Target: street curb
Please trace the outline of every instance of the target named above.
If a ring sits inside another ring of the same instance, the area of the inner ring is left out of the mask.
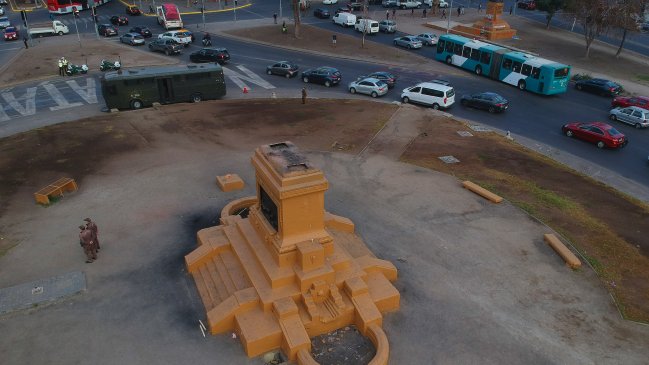
[[[275,44],[261,41],[253,40],[252,39],[230,34],[220,30],[215,32],[217,34],[223,37],[237,40],[243,42],[267,46],[291,51],[311,54],[355,61],[360,62],[368,62],[368,59],[360,58],[356,57],[311,50]],[[406,67],[416,65],[412,63],[390,63],[374,60],[369,61],[378,65],[391,66],[395,66]],[[419,55],[413,54],[413,55],[426,61],[430,61],[430,59]],[[385,45],[369,40],[379,46],[385,46]],[[349,36],[343,33],[335,33]]]
[[[245,5],[229,8],[228,9],[210,10],[204,11],[205,14],[216,13],[226,12],[243,9],[251,6],[254,4],[250,3]],[[180,12],[180,15],[192,15],[201,14],[201,11],[194,11],[190,12]],[[157,14],[146,13],[142,12],[141,15],[147,17],[157,17]],[[137,6],[137,4],[131,4],[122,0],[119,0],[119,2],[126,6]]]

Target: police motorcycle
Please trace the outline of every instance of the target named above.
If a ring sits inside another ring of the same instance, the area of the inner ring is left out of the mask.
[[[80,65],[76,65],[71,63],[69,63],[66,70],[65,70],[67,75],[70,76],[75,75],[80,73],[85,75],[88,71],[88,66],[84,64]]]
[[[100,71],[105,71],[118,70],[122,67],[119,61],[116,61],[112,62],[105,59],[101,61],[100,66]]]

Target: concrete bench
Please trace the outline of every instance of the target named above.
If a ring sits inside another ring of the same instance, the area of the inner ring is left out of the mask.
[[[34,195],[36,202],[40,204],[46,205],[50,204],[50,197],[56,197],[63,196],[64,192],[76,191],[78,188],[76,183],[74,179],[68,178],[61,178],[36,192]]]

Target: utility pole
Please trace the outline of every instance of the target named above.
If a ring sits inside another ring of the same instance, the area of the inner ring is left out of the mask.
[[[449,7],[446,9],[448,9],[447,18],[447,25],[446,34],[449,34],[450,28],[450,19],[452,11],[453,1],[454,0],[451,0],[450,3]]]
[[[234,14],[234,19],[235,23],[237,21],[236,14],[236,9],[238,5],[238,0],[234,0],[234,8],[233,6]]]
[[[204,0],[201,0],[202,7],[201,8],[202,20],[203,26],[203,30],[205,30],[205,13]]]
[[[282,11],[282,0],[279,0],[279,16],[281,20],[283,18]]]
[[[73,18],[76,31],[78,38],[78,43],[79,41],[80,50],[82,47],[81,42],[80,35],[78,27],[77,20],[78,13],[74,11],[73,12]]]

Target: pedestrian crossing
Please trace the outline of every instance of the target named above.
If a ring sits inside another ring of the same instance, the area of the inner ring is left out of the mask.
[[[90,28],[91,26],[95,24],[94,20],[92,16],[81,16],[76,19],[76,25],[80,27]],[[75,24],[75,19],[72,17],[68,17],[64,18],[55,18],[60,21],[67,26],[73,31]],[[110,16],[106,15],[98,15],[99,20],[98,24],[110,24]]]

